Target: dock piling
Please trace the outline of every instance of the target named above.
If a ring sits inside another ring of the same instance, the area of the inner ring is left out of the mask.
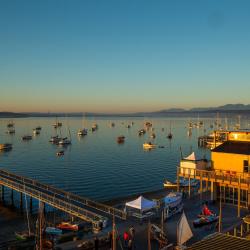
[[[20,209],[22,213],[23,211],[23,196],[21,191],[20,193]]]
[[[15,190],[11,189],[11,206],[14,206],[14,191]]]

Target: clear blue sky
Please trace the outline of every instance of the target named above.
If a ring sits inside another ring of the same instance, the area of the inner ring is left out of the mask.
[[[117,112],[149,111],[175,107],[215,106],[227,103],[250,103],[250,0],[196,0],[170,0],[159,1],[133,0],[98,0],[71,0],[65,1],[61,0],[23,1],[1,0],[0,8],[0,110],[17,111],[57,111],[68,112],[72,111]]]

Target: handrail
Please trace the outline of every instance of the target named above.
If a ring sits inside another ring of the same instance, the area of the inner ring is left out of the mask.
[[[52,195],[41,192],[32,188],[28,187],[24,184],[17,183],[13,181],[9,180],[5,178],[1,178],[0,181],[1,184],[20,192],[24,193],[32,197],[42,201],[54,207],[69,213],[74,214],[78,217],[87,221],[89,221],[93,223],[97,223],[97,222],[105,219],[106,218],[93,212],[85,209],[79,206],[77,206],[66,201],[62,199],[56,197]]]
[[[199,176],[211,178],[224,180],[234,182],[239,182],[239,180],[241,184],[246,184],[250,185],[250,174],[246,173],[239,172],[226,170],[217,169],[211,170],[201,170],[192,168],[184,167],[177,167],[177,170],[179,174],[184,175],[188,175],[191,177]]]
[[[29,186],[44,192],[53,194],[54,196],[58,196],[64,199],[66,199],[72,202],[73,203],[77,203],[80,205],[84,205],[85,207],[89,207],[96,210],[112,215],[114,215],[122,219],[126,219],[126,213],[123,211],[109,206],[77,195],[54,187],[50,185],[44,184],[32,179],[14,174],[5,170],[0,170],[0,179],[2,178],[6,178],[11,179],[16,182],[18,182],[26,185],[26,187]]]

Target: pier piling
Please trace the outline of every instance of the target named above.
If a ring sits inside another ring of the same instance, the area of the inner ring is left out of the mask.
[[[11,189],[11,206],[14,206],[14,191],[15,190]]]
[[[4,202],[4,185],[1,185],[1,200],[3,204]]]
[[[20,193],[20,209],[22,213],[23,211],[23,196],[21,191]]]
[[[32,214],[33,206],[32,196],[31,198],[30,196],[30,214]]]

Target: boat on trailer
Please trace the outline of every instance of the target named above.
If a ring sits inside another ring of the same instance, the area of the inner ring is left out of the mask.
[[[77,231],[79,230],[79,226],[76,224],[72,224],[68,222],[61,222],[58,226],[57,224],[57,228],[63,230],[73,231]]]

